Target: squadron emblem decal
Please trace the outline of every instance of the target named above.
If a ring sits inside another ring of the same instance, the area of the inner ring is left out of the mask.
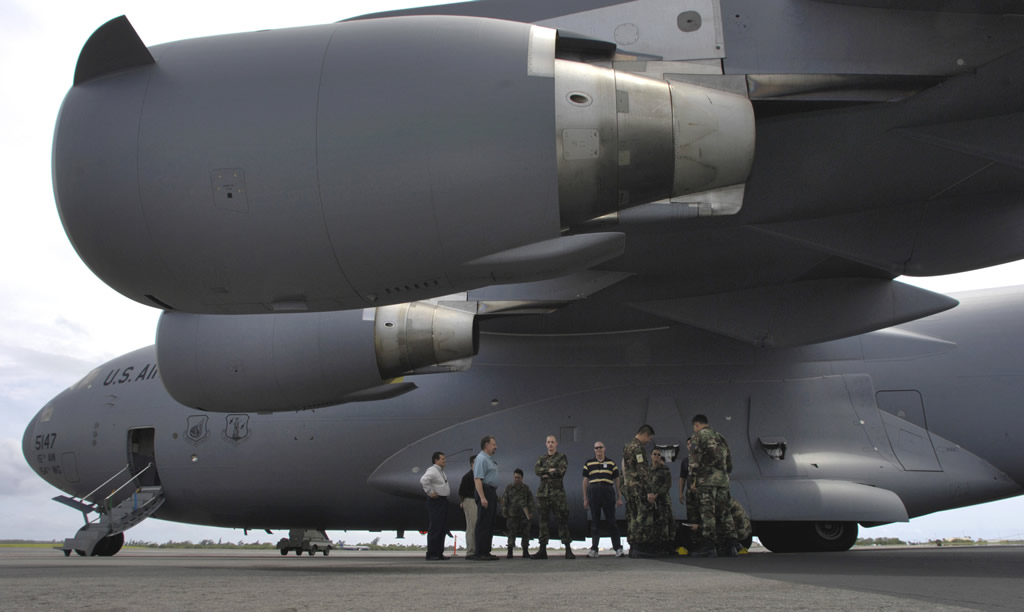
[[[209,433],[208,424],[209,417],[206,415],[194,415],[188,417],[185,434],[186,438],[197,445],[206,439]]]
[[[250,431],[248,425],[249,419],[249,415],[245,414],[228,414],[225,419],[225,427],[223,435],[226,440],[236,443],[240,443],[244,441],[248,438]]]

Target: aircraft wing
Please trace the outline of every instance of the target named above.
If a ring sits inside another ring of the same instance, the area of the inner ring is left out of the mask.
[[[443,304],[441,314],[459,313],[456,350],[436,347],[410,361],[367,365],[347,389],[376,389],[389,375],[468,359],[476,352],[476,317],[486,331],[517,333],[594,333],[684,324],[761,346],[791,346],[845,337],[924,317],[956,305],[948,298],[893,282],[899,274],[930,275],[963,271],[1024,258],[1024,23],[1014,3],[950,2],[933,11],[916,2],[697,0],[682,8],[670,0],[492,1],[423,8],[301,30],[204,38],[146,48],[126,20],[113,20],[87,42],[54,135],[54,178],[62,222],[83,259],[106,283],[139,302],[200,316],[388,309],[464,293],[464,302]],[[262,319],[218,326],[226,347],[258,330],[269,337],[317,337],[319,326],[362,330],[362,320],[327,316],[300,325]],[[212,321],[168,316],[166,351],[190,354],[174,337],[210,338]]]

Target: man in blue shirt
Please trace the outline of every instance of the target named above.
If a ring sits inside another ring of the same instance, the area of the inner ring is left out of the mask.
[[[498,503],[496,491],[498,484],[498,471],[497,464],[493,457],[497,447],[496,439],[489,435],[482,438],[481,443],[481,451],[476,458],[473,469],[478,513],[476,529],[476,556],[466,556],[467,560],[498,560],[497,556],[491,554],[494,525]]]

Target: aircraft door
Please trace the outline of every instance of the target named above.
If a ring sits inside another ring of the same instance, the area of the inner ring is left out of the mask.
[[[148,427],[128,430],[129,464],[131,473],[137,477],[140,486],[160,486],[160,480],[157,470],[155,454],[155,428]],[[153,465],[146,469],[151,464]]]
[[[900,464],[908,471],[942,471],[935,452],[927,427],[923,403],[920,393],[915,390],[901,390],[897,391],[880,391],[876,393],[876,402],[881,411],[887,434]]]

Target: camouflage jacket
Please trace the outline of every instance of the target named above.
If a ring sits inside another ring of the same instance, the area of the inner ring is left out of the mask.
[[[708,427],[694,434],[691,440],[690,471],[697,487],[704,486],[729,487],[729,474],[732,469],[731,455],[726,441],[722,435]]]
[[[643,496],[650,492],[650,462],[643,443],[634,437],[623,449],[623,485],[630,496]]]
[[[501,498],[502,514],[506,519],[523,517],[525,520],[524,510],[532,516],[535,504],[533,495],[528,485],[524,483],[517,485],[514,482],[506,487]]]
[[[663,464],[659,466],[651,466],[650,473],[650,490],[657,495],[659,503],[671,503],[668,494],[671,488],[672,475],[670,470],[667,465]]]
[[[567,456],[562,453],[556,452],[550,456],[546,454],[539,457],[535,465],[535,473],[541,480],[540,484],[538,488],[537,497],[546,497],[562,493],[564,495],[563,478],[568,468]],[[555,472],[548,472],[553,468]]]

